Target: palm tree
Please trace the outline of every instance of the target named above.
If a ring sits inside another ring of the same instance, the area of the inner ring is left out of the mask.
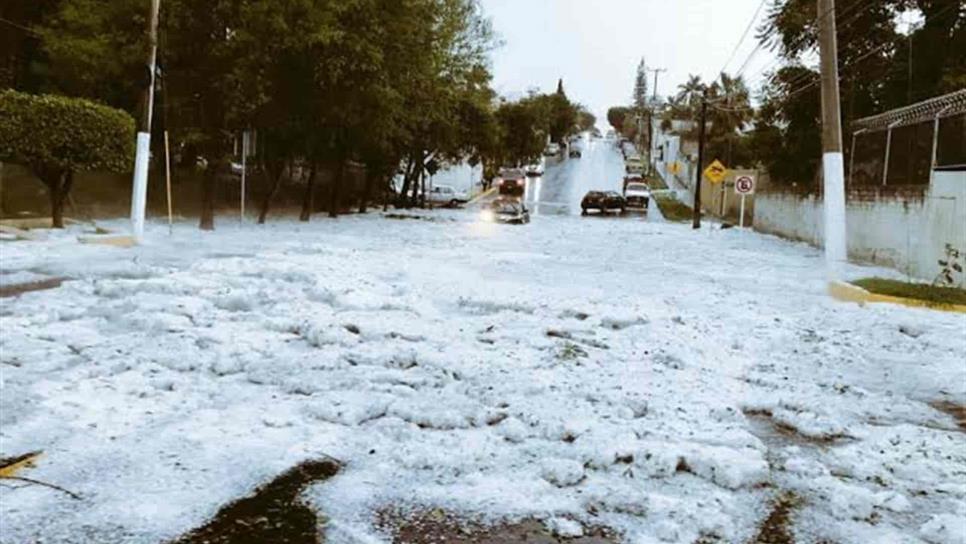
[[[705,87],[699,75],[692,74],[686,83],[679,85],[679,91],[676,97],[676,101],[680,104],[693,108],[700,104],[700,99]]]

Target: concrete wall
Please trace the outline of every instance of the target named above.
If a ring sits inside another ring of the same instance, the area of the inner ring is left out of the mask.
[[[847,195],[847,238],[850,258],[894,268],[914,278],[931,282],[940,270],[937,261],[945,257],[945,246],[948,242],[961,251],[966,250],[966,171],[935,171],[930,187],[902,187],[870,186],[851,188]],[[757,194],[754,226],[756,230],[821,246],[824,234],[822,199],[820,195],[798,193],[791,191],[772,190]],[[960,286],[964,285],[964,278],[961,274],[956,277]]]

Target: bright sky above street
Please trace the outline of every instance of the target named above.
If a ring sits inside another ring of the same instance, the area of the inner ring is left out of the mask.
[[[693,72],[707,79],[713,79],[728,60],[760,5],[760,0],[482,0],[482,6],[504,44],[493,54],[495,87],[500,93],[513,97],[536,85],[543,91],[553,91],[560,76],[570,97],[587,105],[602,120],[608,107],[629,102],[637,63],[643,56],[649,66],[668,69],[659,77],[658,94],[668,95]],[[766,15],[767,5],[758,13],[757,21],[726,68],[729,73],[737,72],[755,47],[757,26]],[[750,87],[756,91],[760,70],[774,62],[774,54],[764,49],[754,56],[745,71]],[[649,90],[653,93],[653,74]]]

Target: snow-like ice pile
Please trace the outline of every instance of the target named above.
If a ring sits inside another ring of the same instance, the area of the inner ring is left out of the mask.
[[[158,226],[146,246],[132,250],[75,246],[68,236],[3,246],[3,272],[72,277],[59,289],[2,300],[2,395],[0,401],[2,456],[43,448],[46,456],[29,475],[83,494],[82,502],[41,487],[0,488],[3,542],[162,541],[199,525],[220,507],[301,460],[327,454],[347,462],[343,473],[308,490],[305,498],[327,515],[334,537],[372,533],[373,511],[386,507],[440,508],[483,516],[539,517],[561,534],[580,534],[580,523],[612,526],[632,542],[693,542],[701,536],[740,543],[754,535],[778,492],[794,492],[803,498],[793,529],[806,541],[963,543],[966,496],[966,440],[950,417],[928,406],[934,400],[966,401],[964,317],[885,306],[861,308],[826,299],[819,251],[734,230],[696,233],[676,225],[538,217],[526,228],[477,225],[455,211],[453,222],[395,221],[373,217],[223,229],[205,235],[184,224],[169,239]]]

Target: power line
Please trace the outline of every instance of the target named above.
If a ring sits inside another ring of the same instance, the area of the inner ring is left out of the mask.
[[[838,31],[842,31],[859,20],[859,18],[876,5],[873,3],[865,3],[857,1],[843,9],[837,15],[844,18],[851,11],[858,7],[863,7],[863,9],[851,14],[851,18],[837,23],[837,27]],[[788,49],[796,49],[805,45],[808,40],[814,37],[806,31],[796,40],[791,44],[789,44]],[[759,71],[759,73],[765,73],[772,70],[785,60],[783,58],[777,58]],[[815,24],[819,25],[828,17],[832,15],[833,9],[827,9],[820,15],[816,17]]]
[[[856,1],[840,11],[837,16],[843,17],[847,15],[858,7],[864,7],[864,9],[852,14],[851,18],[837,25],[840,30],[845,29],[859,19],[865,12],[874,7],[874,3],[864,3],[860,1]],[[749,65],[753,57],[767,44],[766,40],[760,40],[758,46],[749,56],[743,64],[737,75],[741,76]],[[806,32],[791,44],[789,44],[788,49],[795,49],[801,47],[814,36]],[[771,71],[781,63],[784,59],[778,58],[756,72],[762,74]],[[826,9],[825,11],[817,15],[814,24],[819,25],[828,17],[832,14],[833,9]],[[769,83],[774,77],[773,75],[769,80]]]
[[[731,54],[726,61],[719,72],[724,72],[737,53],[757,19],[767,0],[762,0],[756,10]]]
[[[17,23],[4,18],[0,17],[0,22],[4,23],[15,28],[17,28],[35,36],[40,37],[43,35],[41,33],[31,28],[21,25]]]
[[[895,42],[887,41],[880,45],[853,59],[847,61],[842,68],[850,67],[874,55],[891,46],[896,45]],[[793,87],[816,75],[808,73],[795,77],[787,83],[789,87]],[[958,7],[956,3],[953,3],[939,11],[929,19],[934,20],[946,16],[952,8]],[[852,19],[841,28],[855,22],[862,13],[857,13]],[[769,78],[769,83],[774,81],[778,74],[776,73]]]

